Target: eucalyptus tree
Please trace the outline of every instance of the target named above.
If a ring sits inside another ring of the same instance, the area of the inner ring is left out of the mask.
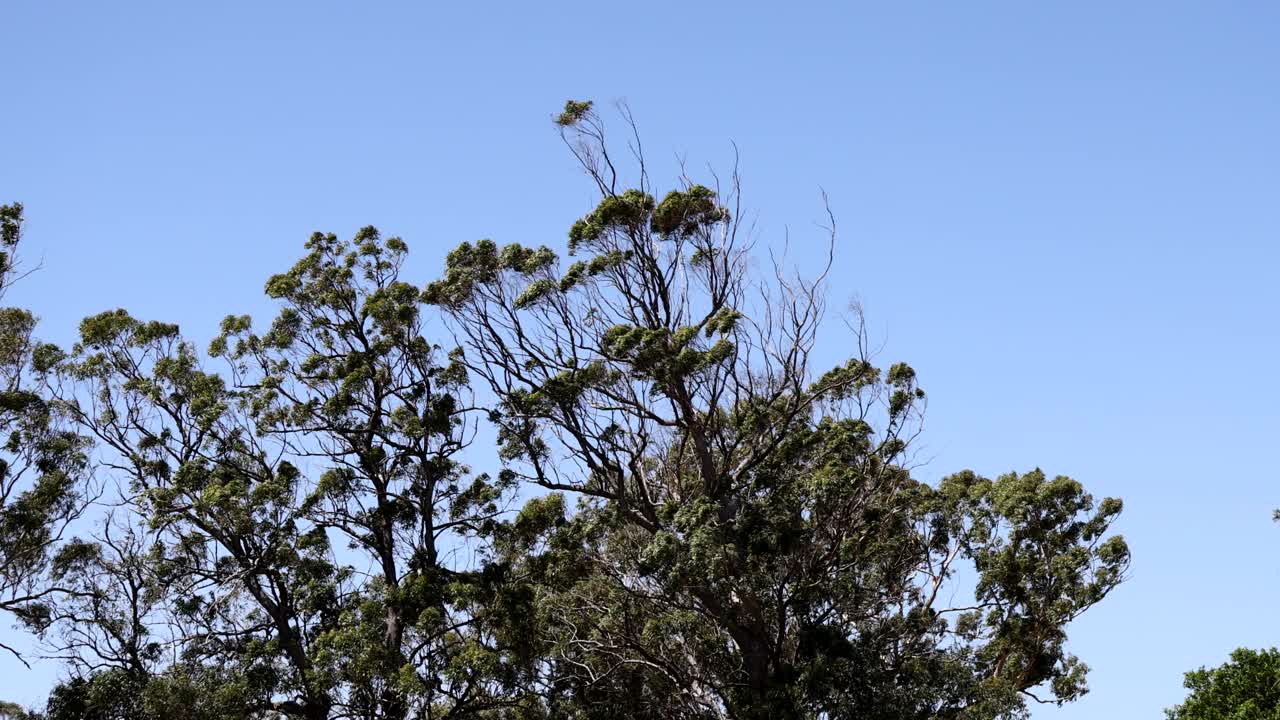
[[[622,164],[590,102],[568,102],[557,120],[563,138],[600,194],[599,204],[569,229],[567,268],[550,248],[465,242],[449,254],[443,277],[424,288],[423,299],[446,313],[460,341],[455,357],[492,392],[505,476],[547,490],[499,533],[508,567],[537,580],[542,711],[554,717],[815,718],[986,718],[1019,716],[1029,699],[1064,703],[1084,693],[1085,666],[1066,650],[1066,625],[1120,584],[1130,556],[1123,540],[1107,531],[1122,507],[1115,498],[1096,502],[1076,481],[1032,471],[988,479],[963,471],[933,486],[912,478],[912,441],[919,432],[925,397],[909,365],[874,366],[858,321],[844,340],[851,356],[823,371],[814,357],[826,310],[825,271],[812,281],[780,267],[759,275],[743,225],[737,174],[705,185],[686,177],[658,200],[629,115],[635,184],[624,184]]]
[[[304,489],[301,471],[261,441],[241,407],[244,400],[221,377],[202,368],[195,346],[182,338],[177,325],[139,321],[120,309],[87,318],[80,326],[80,341],[56,363],[64,380],[59,403],[100,442],[99,467],[122,487],[123,499],[154,531],[162,544],[153,554],[154,572],[176,597],[168,623],[184,637],[179,653],[184,660],[232,669],[237,680],[220,690],[224,701],[256,711],[271,711],[312,720],[327,719],[333,703],[334,667],[316,647],[319,640],[336,626],[344,572],[333,563],[327,537],[297,510]]]
[[[1264,650],[1242,649],[1232,651],[1229,662],[1215,668],[1202,668],[1186,673],[1184,683],[1189,695],[1182,703],[1165,711],[1168,720],[1275,720],[1280,718],[1280,651],[1275,648]]]
[[[556,122],[599,194],[599,204],[569,229],[567,267],[550,248],[466,242],[449,254],[443,277],[423,288],[403,280],[406,243],[366,227],[349,240],[317,232],[296,264],[265,284],[279,311],[265,328],[232,314],[203,355],[173,324],[140,320],[119,309],[87,318],[67,352],[31,341],[31,315],[4,310],[0,341],[6,388],[0,410],[10,432],[0,479],[0,608],[19,613],[73,670],[49,698],[47,718],[384,718],[1000,718],[1024,715],[1028,701],[1065,703],[1085,692],[1085,666],[1067,650],[1067,626],[1124,580],[1129,550],[1111,528],[1122,503],[1095,499],[1076,480],[1032,470],[989,479],[964,470],[931,485],[912,474],[926,398],[910,365],[877,366],[856,315],[841,338],[847,357],[822,366],[819,339],[828,345],[826,278],[834,266],[835,232],[822,239],[829,261],[815,279],[755,260],[743,225],[737,174],[703,184],[684,176],[659,201],[629,116],[631,185],[591,103],[569,102]],[[118,492],[116,515],[87,540],[60,543],[60,531],[81,509],[87,443],[70,426],[97,442],[96,469]],[[483,417],[496,426],[501,472],[475,474],[463,462]],[[11,279],[22,209],[4,207],[4,284]],[[428,320],[443,315],[460,345],[447,353],[430,338]],[[536,496],[509,516],[519,490]]]
[[[51,558],[67,528],[85,508],[87,460],[85,440],[63,424],[45,396],[43,378],[48,369],[45,347],[33,338],[37,318],[27,309],[0,307],[0,610],[24,622],[39,622],[47,613],[47,600],[67,589],[46,581]],[[0,303],[22,273],[18,255],[24,220],[22,204],[0,205]],[[0,647],[19,657],[16,650],[0,642]]]
[[[475,717],[519,706],[520,665],[504,616],[521,613],[520,595],[503,586],[484,549],[504,506],[504,483],[471,473],[454,458],[469,443],[464,373],[424,337],[418,288],[397,278],[408,247],[367,227],[350,242],[316,233],[299,263],[265,284],[281,311],[260,335],[248,316],[228,316],[207,354],[226,361],[225,372],[216,372],[174,324],[139,321],[120,309],[86,319],[70,352],[50,351],[61,407],[99,441],[101,472],[120,482],[123,504],[144,521],[147,548],[132,542],[125,553],[102,542],[75,544],[65,554],[61,572],[87,586],[109,577],[129,590],[113,604],[96,600],[68,606],[49,618],[82,682],[63,687],[55,700],[70,708],[98,686],[114,688],[120,675],[141,678],[142,711],[155,717],[195,696],[211,717],[402,718]]]
[[[265,287],[283,306],[267,332],[254,335],[247,317],[229,317],[210,351],[231,360],[236,385],[250,400],[247,405],[260,433],[317,471],[301,510],[319,530],[338,533],[368,570],[357,607],[331,642],[342,645],[347,710],[358,716],[384,718],[465,716],[518,703],[507,691],[519,673],[488,620],[485,599],[495,596],[494,574],[486,571],[483,541],[499,518],[510,483],[470,473],[455,457],[470,443],[465,369],[425,337],[419,290],[399,277],[408,246],[367,227],[348,242],[318,232],[307,242],[308,254],[287,272],[272,277]]]

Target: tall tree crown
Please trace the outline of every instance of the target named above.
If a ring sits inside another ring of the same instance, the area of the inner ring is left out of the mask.
[[[1028,701],[1066,703],[1084,693],[1086,668],[1067,648],[1067,625],[1121,584],[1130,559],[1124,540],[1110,531],[1121,501],[1094,498],[1075,480],[1034,469],[989,479],[965,470],[928,484],[913,474],[927,397],[910,365],[877,363],[858,311],[838,325],[828,313],[828,276],[839,267],[833,216],[819,239],[825,263],[810,277],[763,250],[744,224],[738,172],[654,186],[629,109],[620,105],[627,138],[620,154],[592,102],[570,100],[553,122],[599,195],[595,205],[568,226],[564,262],[553,248],[480,240],[455,247],[438,278],[424,284],[404,277],[407,243],[366,226],[349,239],[316,232],[299,261],[264,285],[279,310],[266,326],[229,314],[204,354],[177,326],[111,310],[86,319],[67,351],[30,341],[32,318],[23,311],[0,312],[0,366],[9,367],[10,453],[34,463],[41,480],[15,495],[4,489],[0,537],[18,539],[0,550],[0,590],[73,675],[50,696],[46,717],[353,718],[381,720],[456,718],[993,719],[1025,716]],[[94,439],[96,469],[117,489],[112,512],[85,537],[60,543],[57,528],[83,505],[74,481],[87,465],[87,442],[58,423]],[[0,211],[0,270],[10,274],[22,209]],[[482,422],[496,430],[496,459],[474,451]],[[824,364],[818,341],[834,334],[844,356]]]
[[[504,461],[522,481],[580,498],[577,511],[553,495],[527,506],[507,541],[513,560],[538,577],[549,644],[544,669],[550,708],[592,716],[621,705],[650,717],[997,717],[1020,714],[1039,687],[1058,703],[1082,694],[1085,667],[1065,650],[1065,625],[1120,583],[1129,557],[1123,540],[1106,532],[1122,505],[1112,498],[1096,504],[1077,482],[1035,471],[988,480],[964,471],[932,487],[910,477],[910,446],[919,431],[925,396],[909,365],[874,366],[860,321],[852,324],[852,356],[828,370],[814,367],[814,349],[826,310],[825,270],[812,281],[773,264],[771,275],[758,276],[741,226],[737,175],[705,185],[687,178],[657,201],[637,139],[631,142],[638,185],[625,188],[601,119],[590,103],[570,101],[556,121],[568,146],[601,193],[597,207],[570,227],[568,249],[578,260],[562,269],[553,250],[483,242],[463,244],[448,256],[444,277],[426,287],[423,298],[447,312],[461,340],[460,360],[494,392]],[[964,561],[976,576],[971,604],[942,606]]]

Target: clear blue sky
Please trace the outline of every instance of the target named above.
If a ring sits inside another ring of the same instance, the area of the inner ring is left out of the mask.
[[[409,279],[425,283],[457,242],[481,237],[562,247],[567,225],[590,206],[591,191],[553,134],[549,118],[566,97],[630,100],[653,158],[722,163],[736,141],[762,242],[778,241],[788,226],[802,260],[816,254],[823,187],[841,222],[835,304],[857,292],[886,345],[885,358],[911,361],[931,395],[926,478],[969,466],[988,475],[1040,466],[1127,501],[1121,528],[1134,550],[1133,579],[1072,628],[1072,648],[1093,667],[1091,695],[1071,708],[1037,710],[1036,720],[1154,717],[1181,697],[1181,672],[1222,661],[1232,647],[1280,645],[1280,529],[1269,518],[1280,497],[1273,459],[1280,403],[1280,282],[1280,5],[1262,2],[886,3],[354,3],[350,2],[86,3],[8,1],[0,10],[0,200],[27,203],[29,255],[43,257],[43,269],[10,297],[40,313],[45,337],[65,342],[83,315],[120,305],[143,317],[175,321],[203,344],[227,312],[266,314],[261,283],[294,260],[312,229],[349,233],[370,222],[405,238],[414,252]],[[35,702],[56,674],[48,665],[29,671],[0,655],[0,698]]]

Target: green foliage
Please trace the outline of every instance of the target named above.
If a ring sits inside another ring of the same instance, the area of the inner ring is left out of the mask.
[[[450,253],[446,260],[446,275],[444,279],[429,284],[422,294],[423,301],[435,305],[456,306],[468,300],[477,286],[493,282],[501,271],[510,271],[525,277],[534,277],[542,275],[553,266],[557,259],[554,253],[546,247],[531,249],[515,244],[505,246],[500,250],[491,240],[482,240],[474,244],[464,243]],[[525,304],[530,304],[551,289],[546,279],[534,280],[539,289],[527,289]]]
[[[144,696],[145,681],[132,678],[122,671],[107,671],[88,678],[76,678],[59,685],[51,692],[46,709],[42,716],[44,720],[151,720],[154,716],[146,712]]]
[[[5,607],[67,659],[71,678],[53,690],[44,717],[254,719],[560,718],[970,720],[1024,717],[1028,697],[1063,704],[1084,694],[1086,667],[1068,649],[1067,626],[1124,581],[1130,551],[1111,529],[1122,504],[1093,498],[1076,480],[1035,470],[988,479],[966,470],[927,484],[911,474],[926,396],[911,365],[873,365],[861,334],[847,339],[853,351],[829,370],[812,363],[826,303],[823,285],[777,271],[762,278],[738,234],[736,177],[726,196],[687,179],[657,200],[646,173],[626,188],[591,102],[568,101],[555,123],[601,194],[595,206],[569,229],[567,268],[552,249],[481,240],[450,251],[441,276],[424,286],[401,279],[408,245],[366,226],[349,239],[316,232],[299,261],[264,284],[278,311],[265,327],[244,315],[227,315],[204,357],[176,326],[113,310],[84,319],[78,342],[66,351],[32,341],[33,314],[0,309],[0,363],[14,380],[0,394],[10,453],[39,471],[0,508],[0,549],[19,571],[7,587],[36,589]],[[119,494],[91,537],[60,541],[57,524],[76,514],[88,446],[66,423],[99,442],[93,459]],[[494,428],[501,468],[475,474],[461,460],[484,417]],[[16,246],[21,208],[0,211],[0,245]],[[443,316],[460,346],[445,352],[425,329]]]
[[[572,255],[581,247],[596,244],[608,233],[633,231],[644,224],[652,215],[655,209],[654,197],[638,189],[630,189],[617,196],[612,195],[606,196],[592,213],[574,223],[569,232],[569,250]]]
[[[48,373],[57,360],[57,352],[33,339],[37,319],[29,310],[18,308],[0,308],[0,608],[25,624],[41,624],[49,613],[47,602],[57,589],[49,586],[46,577],[53,551],[67,526],[79,516],[84,507],[88,441],[64,425],[45,385]],[[4,295],[15,279],[17,268],[16,253],[22,237],[23,209],[20,204],[0,206],[0,296]]]
[[[15,251],[21,240],[21,234],[24,217],[24,207],[20,202],[0,206],[0,277],[6,287],[12,280],[11,276],[15,268]]]
[[[502,563],[530,580],[538,611],[532,619],[541,648],[542,711],[557,717],[922,718],[998,718],[1022,716],[1033,692],[1061,704],[1083,694],[1086,667],[1066,650],[1066,626],[1122,582],[1130,558],[1124,540],[1108,532],[1121,508],[1118,500],[1095,501],[1077,481],[1033,471],[989,480],[964,471],[930,487],[910,477],[910,449],[926,399],[912,367],[898,362],[881,371],[861,353],[823,374],[808,365],[824,305],[821,287],[792,277],[752,278],[734,219],[709,187],[691,183],[656,202],[647,185],[621,190],[599,120],[587,105],[570,103],[561,119],[562,132],[602,194],[597,207],[569,228],[570,254],[588,254],[559,273],[549,262],[531,275],[503,259],[528,252],[465,244],[450,254],[444,277],[428,285],[423,298],[448,313],[465,344],[458,356],[498,399],[492,412],[508,472],[555,493],[532,501],[494,536]],[[952,607],[941,598],[968,598]]]
[[[225,375],[208,370],[175,325],[136,320],[123,311],[104,312],[82,322],[80,342],[55,364],[67,391],[67,410],[109,448],[108,464],[128,482],[123,502],[137,514],[151,545],[104,554],[105,543],[73,543],[58,557],[59,576],[92,601],[62,603],[43,617],[38,629],[61,641],[87,668],[114,667],[147,682],[147,690],[163,698],[185,697],[216,679],[221,699],[214,708],[248,707],[300,717],[326,718],[335,713],[371,718],[466,716],[507,696],[521,672],[519,656],[495,640],[503,617],[516,607],[488,608],[500,580],[481,563],[456,563],[450,547],[492,534],[515,478],[472,475],[453,456],[469,442],[464,417],[465,372],[456,356],[443,357],[422,333],[421,292],[398,277],[408,246],[365,227],[350,242],[317,232],[307,243],[307,254],[288,271],[269,278],[265,292],[281,304],[277,317],[261,335],[247,316],[228,315],[208,352],[230,365]],[[499,257],[491,246],[485,255],[504,271],[534,275],[556,260],[549,250],[510,247]],[[183,627],[171,650],[184,664],[163,666],[149,623]],[[133,594],[100,585],[105,579],[144,589]],[[115,641],[77,629],[87,620]],[[114,594],[132,603],[119,608],[98,598]]]
[[[593,102],[589,101],[579,101],[567,100],[563,112],[556,119],[556,123],[561,126],[571,126],[582,120],[591,110]]]
[[[177,666],[160,675],[136,675],[120,669],[101,670],[60,683],[51,692],[43,712],[29,714],[30,720],[166,720],[179,717],[194,720],[243,720],[247,718],[268,717],[261,708],[270,706],[270,701],[253,695],[251,679],[232,676],[202,668]]]
[[[1232,652],[1228,663],[1213,669],[1200,668],[1185,675],[1184,685],[1190,692],[1188,698],[1182,703],[1165,711],[1168,720],[1275,720],[1280,717],[1280,650],[1273,648],[1265,650],[1238,649]]]
[[[708,188],[700,185],[693,185],[685,191],[671,191],[654,210],[651,221],[651,225],[654,231],[665,237],[692,235],[702,228],[729,221],[728,210],[717,205],[715,193]]]
[[[70,602],[56,617],[65,638],[84,623],[104,629],[107,638],[71,644],[69,649],[101,656],[103,644],[112,648],[106,662],[141,684],[153,674],[159,657],[148,627],[169,593],[175,601],[171,621],[188,629],[178,649],[203,671],[207,663],[244,681],[260,702],[278,693],[295,698],[307,718],[325,716],[332,702],[332,674],[311,658],[310,635],[335,622],[332,607],[346,572],[333,564],[326,543],[308,542],[313,524],[297,509],[302,479],[296,467],[263,444],[242,410],[255,399],[202,367],[194,346],[183,339],[174,325],[136,320],[123,311],[111,311],[84,320],[79,341],[58,368],[68,388],[67,410],[111,450],[108,459],[128,492],[122,499],[136,514],[150,540],[111,544],[109,534],[93,549],[73,544],[59,558],[59,572],[89,597],[108,596],[129,601],[118,609],[96,600],[81,608]],[[132,594],[96,584],[111,581],[133,590]]]

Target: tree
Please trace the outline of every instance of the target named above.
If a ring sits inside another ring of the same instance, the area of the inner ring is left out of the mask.
[[[204,604],[192,579],[175,572],[165,554],[164,533],[144,523],[144,518],[125,504],[110,508],[95,534],[66,542],[54,556],[49,573],[49,580],[68,589],[50,599],[38,631],[43,658],[61,661],[71,677],[54,688],[37,720],[100,718],[107,720],[156,720],[179,716],[204,720],[240,720],[269,705],[259,677],[258,690],[241,675],[245,660],[253,656],[253,647],[210,652],[210,619],[195,612]],[[223,660],[216,664],[206,663],[211,657]]]
[[[813,353],[825,312],[824,271],[812,282],[775,264],[771,276],[755,276],[741,218],[737,171],[723,187],[686,178],[658,201],[625,106],[638,171],[635,187],[627,187],[592,103],[570,101],[557,120],[562,136],[600,193],[599,205],[569,229],[569,252],[582,258],[562,270],[551,248],[464,242],[449,255],[444,276],[426,287],[423,298],[446,312],[461,342],[456,356],[497,398],[489,415],[498,427],[505,473],[553,493],[533,500],[501,536],[505,561],[536,581],[544,656],[539,668],[544,712],[555,717],[818,718],[995,718],[1021,715],[1027,698],[1064,703],[1084,693],[1085,666],[1065,650],[1066,625],[1121,583],[1130,556],[1123,539],[1107,533],[1122,504],[1113,498],[1096,503],[1076,481],[1035,471],[989,480],[964,471],[933,487],[911,478],[911,442],[918,432],[925,397],[910,366],[874,367],[860,322],[853,323],[853,357],[822,373],[814,367]],[[967,562],[971,600],[952,607],[960,564]]]
[[[44,582],[51,556],[68,525],[85,509],[86,445],[84,439],[62,425],[42,391],[43,377],[48,369],[45,347],[34,340],[35,316],[24,308],[0,307],[0,507],[0,609],[25,622],[39,623],[47,611],[46,601],[66,588]],[[23,205],[0,205],[0,301],[20,276],[17,252],[22,237]],[[0,647],[22,659],[15,649],[0,643]]]
[[[1230,660],[1222,666],[1211,669],[1202,668],[1185,674],[1184,686],[1191,692],[1183,703],[1165,711],[1168,720],[1280,720],[1280,650],[1273,648],[1268,650],[1237,649],[1231,653]]]
[[[262,444],[239,407],[241,399],[221,378],[200,368],[194,347],[182,339],[176,325],[138,321],[123,311],[109,311],[83,321],[80,342],[57,365],[68,385],[60,391],[60,404],[102,444],[101,466],[120,482],[126,502],[162,539],[154,571],[176,596],[173,625],[185,634],[182,655],[195,662],[214,662],[237,673],[238,702],[315,720],[329,716],[332,669],[316,659],[312,642],[337,621],[333,598],[344,576],[329,560],[327,539],[299,515],[301,473]]]
[[[42,711],[29,713],[30,720],[166,720],[177,717],[199,720],[245,720],[249,718],[268,718],[275,720],[290,715],[245,704],[240,696],[242,680],[229,672],[220,672],[213,668],[170,667],[160,674],[141,678],[119,669],[106,669],[72,677],[53,688]]]
[[[1076,480],[1035,470],[988,479],[966,470],[929,485],[912,474],[926,397],[909,365],[876,366],[859,315],[849,318],[849,357],[820,368],[814,347],[827,331],[825,279],[834,262],[834,221],[824,270],[811,280],[775,261],[758,275],[741,218],[738,177],[700,184],[687,177],[658,201],[635,133],[636,183],[628,187],[591,103],[569,102],[558,119],[562,135],[600,193],[599,204],[569,230],[570,266],[548,248],[468,242],[450,253],[443,277],[421,288],[401,278],[407,244],[366,227],[349,240],[317,232],[300,261],[265,284],[280,310],[266,328],[241,315],[228,315],[205,355],[175,326],[112,310],[84,319],[77,343],[65,351],[30,341],[30,315],[13,314],[7,341],[18,391],[14,451],[28,453],[40,476],[15,532],[22,602],[13,606],[71,672],[48,700],[44,718],[382,720],[604,718],[986,719],[1023,716],[1028,700],[1062,703],[1083,694],[1086,667],[1067,651],[1067,625],[1122,583],[1130,557],[1123,540],[1109,531],[1122,503],[1090,496]],[[95,441],[94,468],[118,490],[93,536],[62,543],[57,532],[82,504],[74,482],[86,466],[87,443],[65,425]],[[497,428],[501,472],[475,474],[461,461],[485,418]],[[436,314],[447,321],[458,347],[446,353],[426,332]],[[520,490],[528,502],[510,514]]]
[[[100,442],[102,467],[121,483],[123,505],[142,521],[144,534],[72,544],[59,558],[58,573],[92,598],[51,611],[48,621],[61,632],[63,655],[82,673],[54,699],[66,706],[95,688],[131,683],[127,698],[215,697],[211,712],[243,717],[357,718],[464,717],[517,705],[515,655],[489,616],[508,612],[490,599],[508,596],[480,555],[474,561],[461,552],[495,530],[506,486],[483,475],[473,477],[452,457],[469,442],[458,393],[466,379],[457,363],[438,362],[437,349],[421,335],[419,290],[397,279],[406,246],[367,227],[350,243],[318,233],[307,243],[308,254],[288,272],[271,278],[266,291],[284,305],[267,333],[255,334],[248,316],[228,316],[209,353],[230,362],[227,376],[210,371],[176,325],[136,320],[120,309],[87,318],[70,353],[49,351],[59,377],[58,404]],[[168,650],[169,664],[156,664],[161,648]],[[126,589],[123,593],[98,586],[105,581]],[[173,636],[158,644],[160,629]]]
[[[348,658],[339,672],[350,691],[345,703],[356,716],[398,720],[407,716],[456,717],[515,703],[501,690],[513,682],[510,648],[497,647],[481,600],[495,592],[492,573],[463,559],[461,551],[493,531],[512,482],[471,475],[454,457],[469,445],[465,369],[454,360],[439,357],[438,347],[423,336],[420,290],[399,278],[408,247],[400,238],[383,238],[370,226],[348,243],[318,232],[307,242],[309,253],[288,272],[269,279],[266,292],[284,305],[267,334],[253,335],[248,317],[227,317],[211,351],[230,358],[237,386],[248,393],[250,411],[261,433],[279,442],[283,451],[324,467],[303,502],[303,511],[318,530],[336,532],[367,559],[372,573],[362,592],[356,622],[327,639]]]

